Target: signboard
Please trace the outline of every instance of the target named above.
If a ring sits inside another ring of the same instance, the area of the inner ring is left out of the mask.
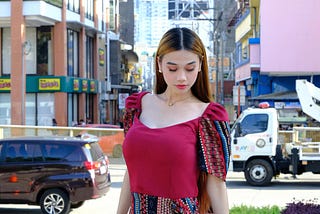
[[[0,91],[10,91],[11,89],[11,79],[0,79]]]
[[[126,99],[129,95],[129,93],[119,93],[118,101],[119,107],[119,109],[124,109],[125,107],[125,101]]]
[[[233,105],[237,106],[238,104],[239,106],[238,94],[239,96],[239,88],[237,87],[240,87],[240,106],[244,106],[245,104],[245,95],[246,91],[245,90],[245,86],[233,86]]]
[[[40,78],[39,81],[39,90],[54,91],[60,90],[60,79],[58,78]]]

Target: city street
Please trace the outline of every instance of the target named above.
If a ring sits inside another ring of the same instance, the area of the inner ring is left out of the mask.
[[[265,187],[253,187],[248,185],[245,181],[243,173],[239,173],[229,172],[227,183],[230,207],[243,205],[259,207],[262,206],[276,205],[283,207],[288,203],[292,202],[295,200],[312,201],[319,198],[320,186],[320,175],[315,175],[308,173],[298,176],[298,179],[294,180],[290,175],[282,175],[271,183],[272,185]],[[123,176],[126,168],[121,159],[110,159],[111,164],[110,167],[112,179],[112,187],[105,197],[88,201],[81,207],[70,212],[70,214],[86,214],[90,213],[95,214],[112,214],[116,213],[117,206],[122,182]],[[35,206],[21,205],[0,205],[0,214],[41,214],[39,207]]]

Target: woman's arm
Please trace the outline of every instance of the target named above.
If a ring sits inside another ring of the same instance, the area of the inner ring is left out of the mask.
[[[131,199],[130,185],[129,180],[128,172],[126,170],[124,177],[122,186],[120,195],[118,207],[117,214],[127,214],[130,207]]]
[[[228,214],[229,212],[229,206],[227,192],[226,183],[222,180],[210,174],[208,174],[207,183],[207,191],[210,199],[211,205],[214,214]]]

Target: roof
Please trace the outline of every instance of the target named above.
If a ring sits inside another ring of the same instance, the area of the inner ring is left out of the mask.
[[[250,100],[276,100],[280,101],[289,100],[298,100],[298,97],[296,92],[294,91],[287,91],[285,92],[280,92],[268,94],[261,95],[256,97],[252,97],[248,99]]]

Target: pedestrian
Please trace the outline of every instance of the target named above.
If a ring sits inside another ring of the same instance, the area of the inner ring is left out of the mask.
[[[229,163],[230,149],[230,136],[229,119],[225,108],[219,104],[212,101],[212,95],[210,89],[207,57],[203,43],[197,34],[188,28],[172,28],[164,34],[159,44],[155,57],[155,65],[156,79],[154,93],[142,92],[133,94],[126,99],[124,119],[124,126],[125,138],[123,146],[123,152],[127,168],[124,178],[118,205],[118,214],[137,213],[204,213],[213,212],[217,214],[224,214],[229,213],[227,192],[225,181]]]
[[[52,121],[52,126],[57,126],[57,122],[55,118],[53,118]]]

